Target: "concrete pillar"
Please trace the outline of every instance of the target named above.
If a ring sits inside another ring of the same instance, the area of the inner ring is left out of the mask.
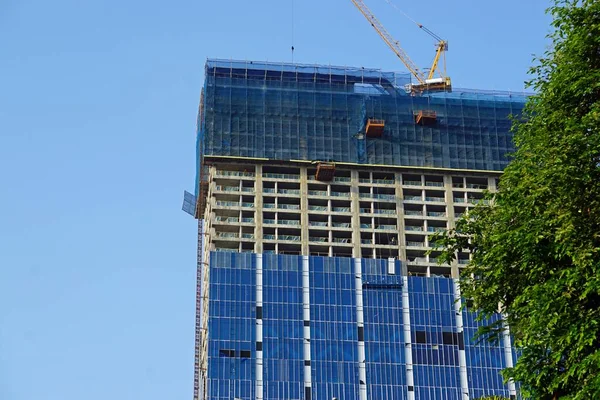
[[[262,212],[263,208],[263,195],[262,172],[262,165],[258,164],[255,168],[255,181],[254,185],[255,191],[255,211],[254,215],[255,221],[255,230],[254,234],[255,240],[255,253],[259,254],[263,254],[263,216]]]
[[[407,267],[406,242],[405,233],[404,209],[402,182],[402,177],[401,173],[395,173],[395,187],[396,207],[397,219],[398,235],[397,239],[399,248],[399,258],[402,262],[402,269],[401,274],[405,276],[408,274]]]
[[[362,257],[361,247],[360,226],[360,214],[359,191],[359,172],[356,170],[351,170],[351,185],[350,189],[352,218],[351,219],[352,234],[353,252],[353,257],[358,258]]]
[[[308,184],[307,167],[300,167],[300,189],[301,221],[301,254],[308,256],[309,254],[309,232],[308,209]]]
[[[446,205],[447,221],[447,229],[454,229],[455,227],[454,199],[453,192],[453,184],[451,175],[444,175],[445,201]],[[451,264],[451,274],[452,278],[459,278],[459,273],[458,262],[455,258]]]

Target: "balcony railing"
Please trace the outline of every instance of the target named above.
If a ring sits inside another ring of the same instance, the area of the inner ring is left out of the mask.
[[[381,184],[390,184],[390,185],[395,183],[395,181],[394,180],[382,179],[373,179],[372,183]]]
[[[351,180],[351,178],[349,177],[334,177],[333,181],[336,182],[350,182]]]
[[[476,184],[468,183],[466,185],[467,188],[476,189],[484,190],[487,189],[487,185],[480,184]]]
[[[427,216],[432,217],[446,217],[446,213],[444,212],[427,212]]]
[[[427,229],[428,232],[442,232],[446,231],[446,228],[442,227],[433,227],[429,226]]]
[[[218,170],[216,173],[217,176],[230,176],[249,177],[253,177],[255,176],[254,172],[240,171],[228,171]]]
[[[294,204],[278,204],[278,206],[277,207],[281,209],[299,210],[300,210],[300,205]]]
[[[241,203],[237,202],[227,201],[222,201],[220,200],[215,202],[217,206],[234,207],[239,207]]]
[[[334,197],[343,197],[347,198],[350,197],[350,193],[346,192],[331,192],[331,196]]]
[[[263,177],[269,178],[280,179],[286,179],[297,180],[301,177],[300,176],[296,174],[287,174],[267,173],[263,173]]]
[[[327,226],[327,222],[319,221],[309,221],[309,226],[321,227],[325,227]]]
[[[349,238],[333,238],[333,242],[338,243],[351,243],[351,239]]]
[[[407,186],[422,186],[422,182],[420,181],[414,181],[407,180],[403,181],[403,184]]]
[[[424,242],[412,241],[407,241],[406,244],[409,247],[424,247],[425,245],[425,243]]]
[[[404,195],[404,200],[407,201],[423,201],[422,197],[421,196],[407,195],[405,197]]]
[[[272,209],[270,208],[275,208],[275,203],[263,203],[263,208],[267,208]]]
[[[343,223],[336,222],[332,223],[333,228],[334,227],[345,228],[350,228],[350,223]]]
[[[243,217],[241,220],[242,223],[254,223],[255,221],[255,219],[250,217]]]
[[[360,224],[360,228],[367,229],[371,229],[372,227],[372,225],[370,224]]]
[[[395,215],[396,214],[396,210],[390,209],[376,209],[373,211],[377,214]]]
[[[238,238],[239,236],[239,234],[238,233],[228,232],[216,232],[216,236],[222,238]]]
[[[350,212],[350,208],[348,207],[333,207],[333,211],[336,212]]]
[[[328,242],[328,238],[324,237],[309,237],[309,241],[312,242]]]
[[[301,239],[301,237],[300,236],[292,235],[278,235],[278,240],[289,241],[295,241],[299,242]]]
[[[326,211],[328,210],[327,206],[321,206],[309,205],[308,208],[308,210],[315,211]]]
[[[431,202],[444,202],[445,200],[445,198],[443,197],[425,197],[426,201]]]
[[[222,222],[233,223],[237,223],[239,222],[239,218],[237,217],[232,217],[216,216],[215,219],[215,221]]]
[[[360,240],[361,244],[373,244],[373,243],[372,239],[362,239]]]
[[[216,188],[216,190],[220,191],[233,192],[239,192],[240,190],[239,186],[229,186],[217,185]]]
[[[242,233],[241,237],[245,239],[254,239],[254,234],[248,233]]]
[[[456,203],[464,203],[467,201],[463,198],[458,198],[456,197],[452,200]]]
[[[397,227],[394,225],[389,225],[381,224],[376,226],[376,229],[387,230],[397,230]]]
[[[278,189],[277,193],[283,194],[298,195],[300,194],[300,190],[296,189]]]
[[[425,182],[425,186],[436,187],[443,187],[444,185],[444,183],[443,182],[427,181]]]
[[[327,196],[327,191],[313,190],[308,190],[308,195],[315,196]]]
[[[405,228],[406,231],[422,232],[424,230],[422,226],[414,226],[409,225],[405,226]]]
[[[280,224],[287,225],[291,225],[296,226],[300,225],[300,221],[296,220],[279,220],[278,223]]]
[[[423,212],[422,211],[410,210],[406,210],[404,211],[405,215],[412,216],[423,216]]]

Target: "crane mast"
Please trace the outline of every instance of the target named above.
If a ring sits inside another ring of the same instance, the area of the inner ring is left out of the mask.
[[[410,91],[414,94],[421,93],[425,91],[451,91],[451,80],[444,72],[440,71],[440,77],[435,79],[435,73],[438,69],[439,62],[448,48],[447,42],[443,40],[421,25],[418,26],[423,29],[438,40],[436,54],[427,76],[419,69],[402,48],[397,40],[396,41],[365,4],[362,0],[350,0],[369,22],[388,46],[404,64],[417,81],[418,83],[410,85]]]

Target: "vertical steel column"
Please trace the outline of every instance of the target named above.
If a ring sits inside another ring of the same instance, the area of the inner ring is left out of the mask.
[[[354,258],[355,284],[356,307],[357,317],[358,341],[358,356],[359,378],[359,400],[367,400],[366,371],[366,359],[364,339],[364,312],[363,303],[362,280],[362,267],[360,258]]]
[[[463,400],[469,400],[469,392],[467,371],[466,358],[466,354],[464,342],[464,324],[462,314],[462,307],[460,289],[458,282],[458,279],[453,279],[454,291],[454,297],[455,301],[454,305],[455,309],[458,339],[459,351],[459,365],[460,381]]]
[[[408,389],[408,400],[415,400],[414,387],[414,375],[413,366],[412,347],[410,315],[410,307],[408,287],[408,278],[405,274],[402,278],[403,282],[402,289],[402,311],[403,327],[405,347],[406,378]]]
[[[504,326],[505,328],[503,335],[503,343],[506,367],[511,369],[514,365],[513,360],[512,347],[510,335],[510,330],[509,326],[505,324]],[[510,395],[510,399],[516,399],[516,395],[517,395],[515,382],[511,378],[508,382],[509,393]]]
[[[255,395],[256,400],[262,400],[264,397],[263,372],[263,322],[262,318],[263,302],[263,261],[262,254],[256,254],[256,358],[255,365],[256,369],[255,390],[256,394]]]
[[[311,336],[310,331],[310,281],[309,256],[303,255],[302,258],[302,279],[303,301],[303,339],[304,363],[304,387],[305,393],[304,400],[311,400],[312,390],[311,367],[311,351],[310,340]]]

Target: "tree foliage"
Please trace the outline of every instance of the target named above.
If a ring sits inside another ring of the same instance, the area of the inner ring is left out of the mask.
[[[600,399],[600,0],[557,0],[549,10],[553,17],[552,46],[530,71],[532,75],[530,85],[536,92],[528,101],[522,118],[514,122],[514,138],[517,149],[500,180],[499,188],[489,206],[479,206],[456,224],[456,230],[433,238],[444,250],[443,257],[449,262],[459,250],[470,249],[473,259],[460,276],[463,296],[472,300],[483,316],[502,311],[520,354],[515,367],[504,371],[505,377],[521,382],[524,396],[537,399]],[[481,332],[493,339],[498,339],[504,326],[497,324],[488,327]]]

